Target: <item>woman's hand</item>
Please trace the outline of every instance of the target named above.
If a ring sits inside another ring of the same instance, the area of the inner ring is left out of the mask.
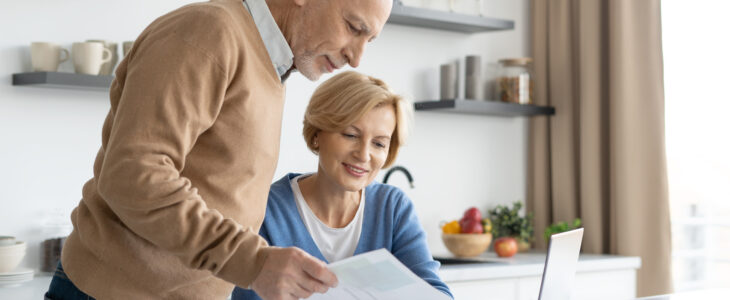
[[[327,268],[325,263],[298,248],[293,247],[289,248],[271,248],[264,262],[263,268],[252,284],[252,289],[262,298],[268,300],[282,300],[306,298],[310,297],[314,293],[325,293],[328,289],[337,285],[337,280],[336,275]]]

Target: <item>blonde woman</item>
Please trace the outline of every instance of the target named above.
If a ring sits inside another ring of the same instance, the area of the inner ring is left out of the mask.
[[[394,161],[407,136],[410,104],[401,97],[395,94],[379,79],[350,71],[341,73],[320,85],[312,97],[305,114],[303,135],[309,149],[320,157],[318,167],[315,173],[301,174],[290,173],[273,184],[270,190],[265,218],[260,233],[271,245],[283,247],[295,246],[326,262],[334,262],[358,254],[382,248],[388,250],[415,273],[437,289],[450,296],[450,291],[437,275],[439,263],[433,260],[426,243],[425,233],[416,216],[412,202],[402,191],[395,187],[374,182],[375,177],[382,168],[389,167]],[[233,300],[261,299],[251,290],[236,288],[233,294]],[[310,293],[318,291],[300,287]]]

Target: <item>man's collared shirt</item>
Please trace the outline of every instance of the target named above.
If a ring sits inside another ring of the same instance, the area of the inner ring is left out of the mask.
[[[280,30],[271,13],[265,0],[246,0],[242,2],[251,15],[255,23],[271,59],[273,66],[280,78],[282,82],[287,78],[288,72],[293,65],[293,60],[294,56],[291,49]]]

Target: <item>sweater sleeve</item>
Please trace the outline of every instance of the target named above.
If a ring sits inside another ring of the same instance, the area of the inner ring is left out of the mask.
[[[258,275],[266,255],[266,242],[251,228],[246,228],[209,207],[188,178],[181,175],[186,162],[186,156],[194,146],[197,138],[213,125],[223,105],[226,88],[230,80],[226,71],[218,61],[227,54],[212,47],[203,48],[196,40],[196,33],[171,31],[167,34],[138,40],[135,56],[128,58],[127,75],[117,79],[122,87],[119,103],[112,103],[113,122],[105,149],[105,156],[96,182],[99,193],[123,224],[137,235],[158,247],[175,255],[190,268],[210,271],[221,279],[246,287]]]
[[[242,287],[238,286],[235,287],[231,295],[231,300],[261,300],[257,293],[252,289],[250,285]],[[259,234],[263,238],[268,242],[271,243],[270,238],[269,240],[268,232],[266,228],[266,223],[264,223],[261,228]]]
[[[435,288],[453,298],[453,296],[447,286],[439,277],[437,273],[440,264],[432,258],[427,246],[425,233],[415,213],[413,204],[406,195],[399,191],[396,194],[399,198],[396,204],[396,211],[394,223],[394,232],[392,254],[417,275],[423,279]]]

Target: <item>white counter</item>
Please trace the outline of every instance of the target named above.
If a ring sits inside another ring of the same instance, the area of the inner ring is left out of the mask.
[[[444,282],[449,282],[490,279],[499,279],[519,277],[540,276],[542,275],[545,259],[545,252],[516,253],[512,258],[498,258],[494,252],[485,252],[474,260],[488,261],[485,263],[463,264],[447,264],[440,267],[439,274]],[[577,267],[577,272],[591,272],[626,269],[638,269],[641,265],[641,261],[639,257],[635,257],[608,255],[580,254],[579,261]],[[441,256],[446,257],[454,257],[448,254]]]
[[[499,258],[493,253],[485,253],[477,258],[489,263],[459,264],[443,265],[439,271],[442,280],[448,285],[457,300],[480,300],[484,299],[497,300],[537,300],[546,253],[535,252],[519,253],[510,258]],[[640,257],[580,254],[574,283],[573,300],[623,300],[636,299],[636,271],[641,265]]]
[[[0,299],[24,300],[29,299],[39,300],[44,299],[44,296],[48,289],[52,277],[49,275],[36,275],[36,277],[31,281],[23,283],[17,286],[0,286]]]

